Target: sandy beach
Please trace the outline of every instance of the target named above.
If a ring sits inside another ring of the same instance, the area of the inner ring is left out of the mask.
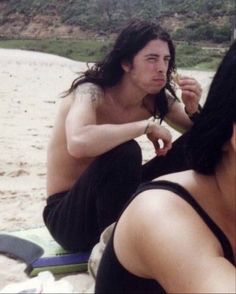
[[[86,68],[86,63],[73,61],[62,57],[36,52],[0,49],[0,79],[1,83],[0,90],[0,184],[0,212],[1,218],[0,231],[10,231],[43,226],[42,213],[46,198],[45,186],[46,182],[46,150],[48,141],[54,122],[58,106],[61,100],[60,94],[69,87],[76,74]],[[28,276],[24,275],[25,264],[0,255],[0,290],[8,284],[15,282],[26,280]],[[83,293],[87,291],[91,285],[92,279],[86,274],[75,274],[64,277],[73,284],[75,292]],[[207,72],[180,70],[180,73],[193,76],[201,83],[203,90],[203,102],[214,72]],[[143,157],[145,161],[154,156],[154,150],[144,136],[137,139],[143,148]],[[178,135],[176,132],[172,132],[175,139]]]

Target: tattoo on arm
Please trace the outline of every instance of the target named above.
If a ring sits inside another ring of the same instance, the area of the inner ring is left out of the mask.
[[[89,90],[90,94],[90,98],[92,103],[94,103],[98,101],[99,95],[98,89],[96,89],[96,88],[92,86]]]
[[[101,89],[98,88],[98,86],[91,84],[82,84],[77,90],[77,99],[79,99],[79,101],[83,101],[85,99],[91,99],[89,100],[93,103],[91,104],[97,104],[99,101],[101,97]]]

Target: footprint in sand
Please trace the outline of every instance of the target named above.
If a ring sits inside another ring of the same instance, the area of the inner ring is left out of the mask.
[[[39,173],[36,175],[41,176],[45,176],[47,174],[45,173]]]
[[[30,146],[36,149],[41,150],[43,149],[43,146],[40,146],[32,145]]]
[[[8,174],[10,177],[16,177],[23,176],[31,174],[30,173],[22,169],[19,169],[19,170],[11,172]]]
[[[54,104],[57,102],[54,100],[44,100],[43,102],[45,103]]]
[[[24,162],[20,161],[19,164],[20,167],[26,166],[27,164],[27,162]]]

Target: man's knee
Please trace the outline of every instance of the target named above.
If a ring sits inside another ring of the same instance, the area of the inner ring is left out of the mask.
[[[123,143],[103,155],[106,156],[110,156],[114,158],[116,157],[117,159],[121,161],[124,160],[134,161],[141,164],[142,160],[142,154],[141,149],[138,143],[134,140],[130,140],[130,141]]]
[[[137,142],[132,140],[118,146],[111,150],[103,154],[96,159],[82,176],[82,178],[86,177],[93,181],[97,183],[99,179],[110,177],[115,177],[114,174],[119,174],[120,176],[126,174],[132,174],[135,178],[135,173],[141,171],[142,161],[142,156],[141,149]]]

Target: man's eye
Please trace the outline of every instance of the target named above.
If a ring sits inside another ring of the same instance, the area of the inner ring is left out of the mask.
[[[152,57],[148,58],[149,61],[156,61],[156,58]]]

